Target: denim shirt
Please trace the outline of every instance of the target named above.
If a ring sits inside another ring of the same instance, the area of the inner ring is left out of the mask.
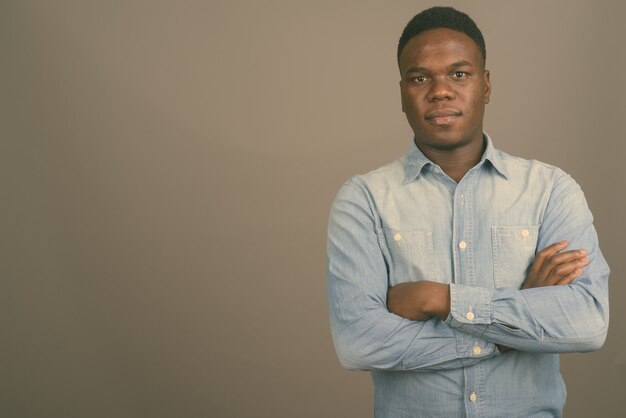
[[[331,209],[328,230],[328,300],[333,341],[341,364],[348,369],[371,370],[375,394],[375,417],[561,417],[567,391],[559,371],[559,353],[592,351],[603,346],[608,326],[608,266],[600,250],[591,215],[581,189],[573,179],[558,168],[546,164],[514,157],[495,149],[485,133],[486,149],[480,162],[457,184],[413,144],[406,156],[367,174],[350,178],[339,191]],[[450,284],[451,312],[446,320],[411,321],[389,312],[386,306],[387,289],[401,282],[427,280]],[[569,285],[519,290],[538,251],[560,240],[569,240],[569,249],[587,249],[590,262],[581,275]],[[501,353],[495,344],[505,345],[513,350]]]

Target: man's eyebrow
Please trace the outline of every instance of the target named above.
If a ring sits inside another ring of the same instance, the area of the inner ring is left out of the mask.
[[[408,74],[418,72],[426,72],[426,68],[422,66],[412,66],[405,71],[405,74]],[[451,64],[450,63],[450,67],[455,68],[466,66],[472,66],[474,65],[470,62],[466,60],[460,60],[462,61],[455,62]]]
[[[417,72],[424,72],[426,71],[424,67],[420,66],[414,66],[409,68],[405,71],[405,75],[406,74]]]
[[[469,61],[463,60],[456,62],[452,64],[451,63],[451,67],[458,68],[456,67],[468,66],[472,66],[472,65]]]

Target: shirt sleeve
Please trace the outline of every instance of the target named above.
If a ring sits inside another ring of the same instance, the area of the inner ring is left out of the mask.
[[[609,315],[608,286],[609,268],[599,248],[597,235],[593,225],[593,218],[588,208],[583,192],[573,179],[559,170],[543,219],[539,232],[537,248],[542,248],[564,239],[569,242],[569,249],[587,249],[590,262],[583,270],[583,274],[568,285],[543,287],[521,290],[506,288],[495,289],[477,288],[461,285],[451,285],[451,312],[445,323],[457,330],[489,340],[521,351],[554,353],[565,352],[581,352],[599,349],[604,343],[608,328]]]
[[[389,312],[386,306],[388,276],[385,261],[378,243],[375,216],[365,192],[350,181],[340,189],[331,209],[328,230],[328,267],[327,290],[332,335],[338,357],[343,366],[350,369],[369,370],[418,370],[427,371],[459,368],[475,364],[484,359],[499,354],[495,344],[478,337],[455,331],[437,318],[424,321],[411,321]]]

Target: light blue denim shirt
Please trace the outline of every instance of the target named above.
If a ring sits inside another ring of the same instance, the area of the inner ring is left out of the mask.
[[[457,184],[413,144],[407,155],[370,173],[350,178],[339,191],[331,209],[328,231],[328,300],[333,340],[341,364],[348,369],[370,370],[375,388],[375,417],[561,417],[567,391],[559,371],[559,353],[596,350],[604,343],[608,326],[608,266],[600,250],[591,214],[582,191],[572,178],[556,167],[511,156],[494,148],[487,134],[483,159]],[[386,303],[387,288],[402,282],[428,280],[450,284],[451,312],[447,320],[410,321],[387,311]],[[537,251],[560,240],[569,240],[569,249],[587,249],[590,263],[571,285],[519,290]],[[495,343],[513,348],[501,354]]]

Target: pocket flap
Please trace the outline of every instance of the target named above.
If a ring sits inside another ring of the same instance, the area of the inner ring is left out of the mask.
[[[384,228],[380,236],[381,242],[380,241],[381,246],[386,247],[392,250],[410,251],[413,250],[433,250],[432,231],[425,229],[390,229]]]
[[[501,246],[522,246],[526,247],[531,246],[534,248],[537,242],[537,237],[539,226],[537,225],[533,225],[531,226],[492,226],[492,236],[494,244]]]

